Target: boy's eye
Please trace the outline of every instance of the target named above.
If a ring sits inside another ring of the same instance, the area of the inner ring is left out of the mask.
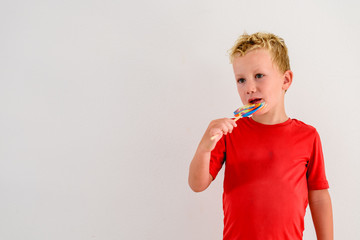
[[[244,83],[245,81],[245,79],[244,78],[240,78],[239,80],[238,78],[238,83]]]
[[[261,78],[265,75],[261,74],[257,74],[256,73],[255,78]]]

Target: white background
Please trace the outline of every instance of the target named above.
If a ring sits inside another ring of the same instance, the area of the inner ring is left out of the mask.
[[[289,116],[303,121],[316,127],[322,139],[329,190],[333,204],[335,239],[360,240],[360,180],[359,173],[360,119],[358,103],[360,75],[359,69],[360,29],[359,1],[288,1],[226,1],[192,0],[172,1],[160,0],[148,1],[68,0],[62,1],[26,0],[1,0],[0,6],[0,239],[8,240],[87,239],[115,240],[120,239],[177,239],[221,239],[223,227],[222,197],[223,169],[209,188],[201,193],[193,193],[187,183],[189,165],[198,144],[209,122],[213,119],[232,116],[232,112],[241,105],[227,52],[242,32],[268,31],[283,37],[288,47],[295,81],[286,95],[286,108]],[[316,239],[309,207],[305,219],[304,240]]]

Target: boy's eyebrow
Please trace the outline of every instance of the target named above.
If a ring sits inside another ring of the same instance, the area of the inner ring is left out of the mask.
[[[241,74],[235,74],[235,79],[238,79],[243,78],[245,77]]]
[[[258,68],[254,68],[254,70],[252,70],[252,72],[257,74],[258,73],[263,73],[266,71],[260,67],[256,67]],[[242,77],[245,75],[242,73],[236,73],[235,76],[237,78]]]

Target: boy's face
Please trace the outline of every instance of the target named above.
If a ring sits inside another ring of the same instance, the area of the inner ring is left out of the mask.
[[[285,90],[287,90],[291,84],[292,80],[292,72],[289,70],[283,73],[278,69],[277,65],[272,62],[271,56],[269,51],[265,49],[257,49],[247,53],[245,56],[237,57],[233,60],[233,68],[237,85],[238,92],[244,105],[253,103],[264,102],[268,105],[263,109],[260,114],[264,114],[266,112],[271,112],[275,114],[279,114],[285,113],[284,104],[284,98]]]

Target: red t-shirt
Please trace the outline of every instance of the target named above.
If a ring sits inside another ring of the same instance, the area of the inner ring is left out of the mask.
[[[286,122],[273,125],[265,125],[257,122],[250,118],[242,118],[237,121],[237,127],[233,129],[232,133],[223,136],[219,141],[211,154],[210,167],[210,173],[215,179],[224,162],[225,166],[223,201],[224,223],[223,240],[263,240],[280,239],[299,240],[303,238],[304,218],[308,201],[308,190],[326,189],[330,187],[326,178],[324,162],[320,138],[315,128],[298,120],[289,118]]]

